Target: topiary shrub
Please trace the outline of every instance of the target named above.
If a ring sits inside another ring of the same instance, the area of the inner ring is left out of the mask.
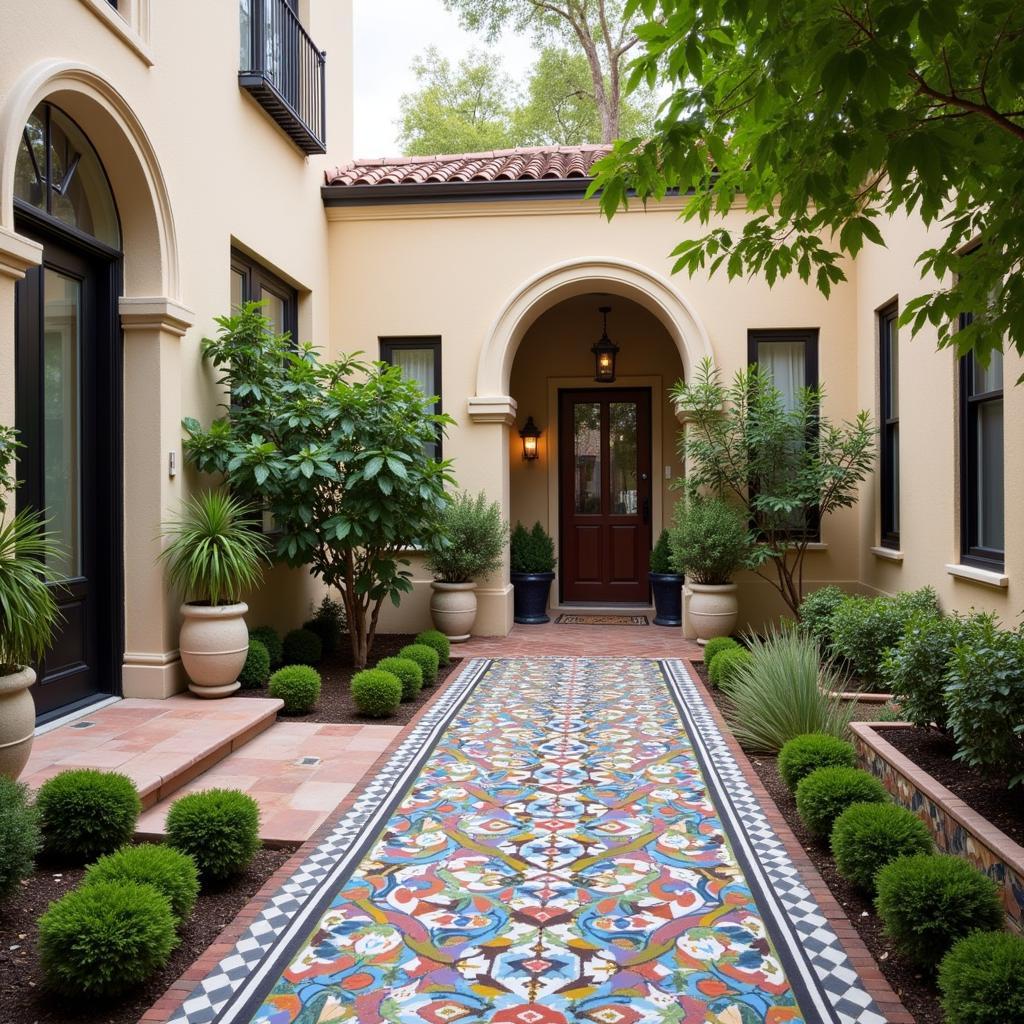
[[[721,652],[727,650],[735,650],[742,649],[740,644],[736,640],[728,636],[723,637],[716,637],[708,641],[704,648],[703,656],[705,665],[709,667],[716,655]]]
[[[439,658],[437,652],[431,647],[417,643],[404,646],[398,653],[398,658],[407,658],[416,662],[421,668],[423,675],[423,686],[432,686],[436,681],[439,664]]]
[[[823,654],[829,652],[833,644],[832,616],[848,595],[837,586],[826,586],[811,593],[804,598],[800,606],[800,628],[805,634],[814,640]]]
[[[416,634],[415,643],[431,647],[437,652],[439,659],[439,665],[446,666],[450,663],[450,656],[451,644],[447,636],[439,630],[432,629]]]
[[[297,664],[278,669],[270,678],[269,687],[270,696],[282,700],[284,704],[283,713],[289,715],[300,715],[309,713],[318,701],[321,691],[321,675],[309,665]]]
[[[235,790],[212,789],[182,796],[172,804],[166,822],[168,844],[193,858],[203,879],[219,881],[243,873],[260,847],[259,830],[260,814],[257,802],[245,793]]]
[[[663,529],[651,551],[649,559],[649,571],[656,574],[673,574],[673,569],[671,563],[671,549],[668,529]]]
[[[880,868],[875,878],[877,893],[875,905],[887,933],[902,951],[921,966],[930,967],[936,965],[957,940],[976,930],[1000,930],[1004,924],[1004,912],[997,884],[965,861],[955,856],[939,854],[921,854],[897,859]]]
[[[352,695],[358,709],[365,715],[376,718],[383,718],[392,716],[401,702],[403,690],[402,683],[398,677],[386,671],[378,669],[362,670],[353,676],[350,686]]]
[[[270,626],[261,626],[249,631],[250,639],[256,639],[263,643],[269,653],[271,669],[283,665],[283,642],[279,633]]]
[[[957,941],[941,962],[938,975],[938,985],[941,993],[945,1024],[1008,1024],[1012,1021],[1024,1021],[1024,937],[1003,931],[993,932],[977,932]]]
[[[131,882],[151,886],[168,899],[176,924],[181,925],[191,913],[199,892],[198,870],[192,857],[168,846],[144,843],[136,846],[130,845],[101,858],[87,868],[83,884],[88,885],[111,882]]]
[[[880,868],[899,857],[930,853],[933,849],[932,837],[926,825],[910,811],[893,803],[866,803],[850,805],[836,820],[831,833],[830,846],[840,874],[864,890],[874,891],[875,877]]]
[[[290,631],[285,635],[283,643],[283,658],[287,665],[303,665],[316,666],[322,659],[322,641],[316,633],[304,628]]]
[[[44,850],[47,855],[71,863],[85,864],[119,848],[131,839],[141,810],[141,802],[134,783],[122,774],[91,769],[77,769],[63,772],[45,782],[39,790],[36,799]]]
[[[399,678],[402,685],[402,701],[411,701],[418,695],[423,686],[423,671],[419,664],[411,659],[402,657],[389,657],[380,660],[376,667]]]
[[[52,904],[39,922],[39,944],[42,968],[49,987],[67,996],[106,997],[118,996],[140,985],[166,964],[177,943],[174,920],[169,899],[150,885],[131,882],[104,881],[82,886]]]
[[[31,874],[35,857],[40,845],[38,822],[36,809],[30,804],[27,786],[0,775],[0,900],[6,898],[17,886],[19,881]]]
[[[836,819],[850,806],[857,803],[884,803],[889,801],[889,796],[881,782],[873,775],[856,768],[839,766],[817,768],[799,782],[796,788],[796,801],[798,813],[802,821],[815,836],[823,839],[829,837]]]
[[[816,733],[796,737],[789,741],[781,748],[778,758],[778,767],[780,775],[790,791],[795,791],[800,781],[819,768],[831,766],[856,767],[856,754],[852,744],[831,735]]]
[[[721,688],[727,688],[730,680],[740,667],[752,661],[752,655],[746,650],[738,646],[737,648],[722,650],[717,653],[708,667],[709,680],[712,685]]]
[[[257,689],[266,684],[270,675],[270,655],[265,645],[260,640],[250,636],[249,647],[245,663],[238,679],[242,689]]]

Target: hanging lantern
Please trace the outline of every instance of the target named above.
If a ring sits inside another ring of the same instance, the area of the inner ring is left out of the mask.
[[[537,460],[539,454],[538,447],[538,442],[541,432],[534,422],[531,415],[529,416],[526,424],[519,432],[523,446],[523,459],[527,461]]]
[[[612,308],[604,305],[599,310],[603,317],[603,330],[601,339],[593,345],[591,349],[595,357],[595,381],[601,383],[613,383],[616,378],[616,358],[620,348],[608,337],[607,326],[607,317]]]

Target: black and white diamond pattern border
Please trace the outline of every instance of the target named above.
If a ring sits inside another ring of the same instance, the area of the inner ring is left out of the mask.
[[[844,949],[810,891],[804,886],[782,843],[764,815],[744,775],[683,664],[675,659],[661,663],[689,728],[698,758],[705,767],[706,780],[722,817],[734,816],[733,834],[745,843],[768,883],[761,890],[778,898],[784,922],[788,924],[790,951],[807,962],[828,999],[831,1010],[822,1020],[831,1018],[845,1024],[886,1024],[886,1020],[865,988]]]

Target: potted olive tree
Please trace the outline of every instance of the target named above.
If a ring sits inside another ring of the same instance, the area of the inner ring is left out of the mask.
[[[456,494],[440,515],[438,526],[427,552],[426,567],[434,576],[430,609],[434,625],[453,642],[463,642],[470,638],[477,611],[476,580],[490,575],[501,567],[507,530],[498,502],[490,502],[482,490],[475,497],[465,493]]]
[[[680,627],[682,622],[682,591],[683,577],[681,573],[674,571],[671,561],[671,549],[668,530],[663,530],[651,552],[649,577],[655,605],[655,613],[654,623],[659,626]]]
[[[753,544],[749,529],[740,511],[719,498],[710,498],[691,493],[675,507],[673,528],[670,533],[671,565],[676,571],[685,575],[689,592],[688,617],[699,641],[730,635],[735,629],[738,617],[737,586],[731,580],[736,571],[749,565]]]
[[[547,611],[550,589],[553,580],[556,561],[553,541],[538,521],[530,531],[518,523],[512,534],[510,548],[511,581],[514,587],[514,622],[521,624],[540,624],[550,621]]]
[[[0,426],[0,774],[16,780],[28,760],[34,736],[35,709],[30,690],[36,678],[32,665],[40,660],[51,643],[59,612],[46,578],[54,576],[46,567],[47,559],[57,553],[57,546],[45,529],[46,523],[36,511],[26,510],[6,520],[8,496],[14,491],[15,482],[10,470],[18,443],[13,428]]]
[[[229,695],[239,688],[238,676],[246,661],[249,639],[244,617],[249,608],[241,600],[242,593],[259,582],[264,564],[268,563],[267,544],[251,507],[222,492],[213,490],[201,493],[185,503],[179,516],[163,528],[170,542],[160,555],[166,563],[169,581],[185,598],[180,610],[183,618],[179,644],[182,663],[190,680],[189,689],[198,697],[215,698]]]

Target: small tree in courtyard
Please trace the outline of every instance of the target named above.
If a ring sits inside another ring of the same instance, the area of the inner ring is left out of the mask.
[[[349,627],[354,665],[364,667],[374,640],[381,608],[386,599],[397,605],[413,584],[402,551],[425,544],[446,501],[445,484],[453,483],[448,464],[423,454],[450,418],[432,414],[417,384],[403,377],[399,369],[379,362],[370,366],[347,354],[332,362],[321,362],[311,344],[294,347],[287,335],[275,335],[257,303],[248,303],[234,316],[218,318],[218,337],[203,340],[203,353],[221,373],[230,397],[226,415],[204,430],[195,419],[185,419],[187,457],[203,472],[223,474],[235,494],[261,502],[274,519],[277,557],[296,567],[309,565],[312,573],[340,591]]]
[[[754,529],[755,541],[749,565],[778,591],[788,607],[798,618],[803,586],[804,559],[810,543],[817,538],[817,522],[838,509],[854,505],[860,484],[872,468],[876,437],[867,412],[860,411],[853,422],[835,424],[820,414],[823,388],[804,388],[790,410],[768,374],[756,365],[738,372],[729,386],[707,359],[700,366],[693,383],[678,382],[672,390],[673,400],[688,413],[689,425],[680,440],[680,455],[686,465],[693,465],[687,483],[738,503]]]

